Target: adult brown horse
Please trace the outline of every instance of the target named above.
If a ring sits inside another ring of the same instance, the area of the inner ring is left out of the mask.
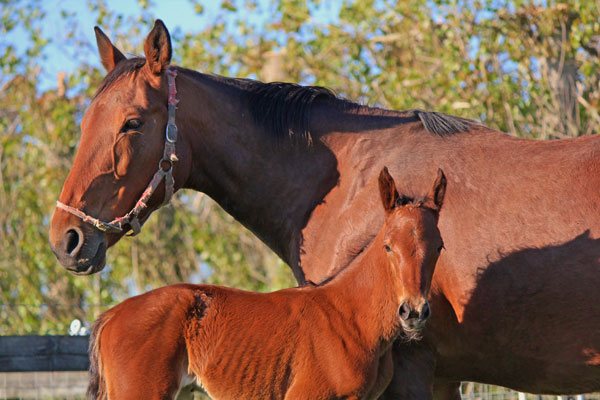
[[[277,83],[271,84],[207,75],[178,67],[176,81],[179,103],[175,120],[179,131],[174,169],[175,189],[190,188],[206,193],[265,242],[291,267],[299,282],[321,282],[349,264],[370,243],[383,224],[383,212],[375,204],[378,171],[387,164],[405,193],[423,193],[433,179],[431,170],[439,165],[451,178],[439,224],[446,248],[438,262],[431,289],[432,317],[425,328],[423,341],[406,345],[397,342],[394,379],[385,395],[401,399],[458,399],[460,380],[485,382],[536,393],[573,393],[600,390],[600,197],[600,137],[591,136],[545,142],[517,139],[462,119],[419,111],[396,112],[360,106],[337,99],[326,89]],[[60,197],[60,202],[107,222],[132,208],[152,177],[165,146],[164,131],[168,113],[167,74],[171,57],[170,36],[159,20],[144,43],[146,59],[128,59],[97,29],[99,53],[108,73],[84,117],[80,146]],[[55,210],[49,239],[61,264],[73,272],[92,273],[102,269],[106,249],[120,239],[124,232],[102,232],[63,209]],[[143,221],[164,199],[164,184],[160,185],[139,217]]]
[[[443,245],[437,224],[447,181],[441,170],[427,197],[417,200],[398,195],[392,178],[384,167],[379,178],[381,199],[386,215],[384,225],[369,247],[348,267],[322,286],[309,285],[270,293],[254,293],[219,286],[182,284],[167,286],[127,300],[101,315],[94,327],[90,343],[91,375],[88,397],[92,399],[173,399],[185,381],[197,380],[213,399],[377,399],[392,379],[392,343],[403,330],[406,338],[416,337],[429,314],[428,295],[435,265]]]

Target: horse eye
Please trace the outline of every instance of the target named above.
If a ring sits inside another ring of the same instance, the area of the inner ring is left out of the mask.
[[[126,122],[123,126],[121,130],[121,132],[125,132],[137,129],[141,127],[142,123],[141,119],[137,118],[135,118],[127,121]]]
[[[439,254],[442,250],[443,249],[445,248],[443,244],[437,249],[437,250]]]
[[[389,245],[385,244],[384,247],[385,251],[387,252],[391,252],[391,247]]]

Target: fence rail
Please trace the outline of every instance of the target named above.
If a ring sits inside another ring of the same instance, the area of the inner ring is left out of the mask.
[[[89,336],[32,336],[0,336],[0,400],[5,399],[84,399],[88,377],[86,372],[89,367],[88,348]],[[573,396],[549,396],[529,395],[494,386],[465,382],[462,386],[462,400],[600,400],[600,396],[596,394]],[[180,395],[180,399],[205,399],[199,391],[194,391],[193,396],[188,393]]]
[[[89,367],[88,348],[89,336],[39,336],[0,336],[0,372],[41,372],[64,371],[86,371]]]

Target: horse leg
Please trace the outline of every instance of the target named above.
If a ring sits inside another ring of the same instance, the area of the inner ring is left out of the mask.
[[[386,389],[392,379],[393,373],[393,359],[392,350],[390,349],[383,354],[380,358],[378,362],[377,371],[377,376],[374,384],[369,393],[365,398],[370,399],[378,399],[381,395]]]
[[[460,382],[452,382],[444,381],[442,382],[438,381],[434,381],[433,390],[433,398],[436,400],[461,400],[460,387]]]
[[[413,342],[403,343],[397,340],[393,347],[393,377],[389,385],[383,394],[379,399],[392,400],[433,400],[433,385],[435,365],[435,357],[432,350],[417,342]]]

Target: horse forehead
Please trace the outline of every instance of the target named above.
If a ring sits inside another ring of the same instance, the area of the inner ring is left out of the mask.
[[[408,207],[403,210],[399,210],[397,214],[393,216],[388,227],[388,236],[392,241],[416,242],[425,240],[429,238],[431,229],[428,228],[433,222],[433,218],[428,218],[426,210],[415,207]]]
[[[86,114],[113,112],[129,107],[147,107],[149,104],[147,85],[136,73],[130,76],[126,76],[118,79],[94,98]]]
[[[422,210],[416,207],[406,206],[398,210],[391,216],[390,227],[392,231],[399,232],[416,229],[421,229],[425,225],[424,216]]]
[[[91,103],[89,108],[83,116],[81,126],[83,131],[91,127],[96,128],[109,125],[115,121],[120,123],[129,110],[136,109],[143,109],[148,108],[149,102],[144,90],[135,90],[134,88],[126,89],[120,89],[111,90],[101,94]]]

